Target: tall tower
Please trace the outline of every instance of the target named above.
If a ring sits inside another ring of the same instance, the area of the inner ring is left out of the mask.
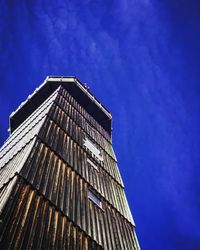
[[[0,249],[62,249],[85,250],[89,249],[126,250],[138,250],[139,246],[135,232],[135,225],[125,196],[123,183],[118,169],[117,162],[112,146],[111,135],[111,124],[112,118],[110,113],[89,91],[76,77],[47,77],[44,83],[30,96],[19,107],[10,117],[10,130],[11,134],[0,150]]]

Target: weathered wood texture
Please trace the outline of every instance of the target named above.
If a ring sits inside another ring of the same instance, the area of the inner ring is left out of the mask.
[[[50,148],[76,171],[88,182],[103,196],[121,212],[127,219],[131,221],[130,215],[125,202],[124,195],[124,190],[122,186],[117,182],[115,178],[106,171],[104,166],[106,166],[106,170],[110,169],[114,172],[116,168],[115,166],[109,165],[109,162],[103,166],[102,166],[96,162],[96,166],[98,166],[98,171],[92,167],[87,163],[87,158],[92,156],[82,147],[73,140],[58,126],[51,120],[47,119],[45,123],[47,126],[43,128],[41,132],[40,137]]]
[[[131,214],[126,199],[123,185],[109,135],[78,103],[75,99],[71,97],[63,87],[59,87],[41,106],[18,127],[5,143],[0,151],[0,249],[80,249],[135,250],[139,249]],[[103,161],[94,156],[84,145],[84,141],[87,136],[101,152]],[[101,209],[87,197],[90,190],[102,203]],[[87,162],[88,158],[95,164],[96,168]]]
[[[47,114],[52,105],[54,100],[57,95],[58,89],[30,116],[21,124],[15,132],[10,135],[10,136],[3,145],[0,150],[0,189],[4,185],[13,177],[16,172],[19,172],[27,158],[29,152],[33,146],[32,141],[33,143],[34,139],[38,134],[40,130],[42,125],[43,125]]]
[[[67,218],[66,216],[56,209],[54,205],[42,196],[26,182],[22,178],[18,177],[15,186],[5,207],[1,215],[2,222],[0,226],[0,249],[59,249],[82,250],[96,249],[99,250],[104,248],[100,246],[83,232],[80,228],[74,225],[72,221]]]
[[[115,238],[117,239],[121,236],[121,234],[129,236],[129,240],[131,241],[131,235],[133,238],[133,227],[108,201],[99,195],[102,200],[102,209],[89,200],[87,196],[88,190],[96,191],[92,184],[92,183],[87,182],[74,170],[52,151],[41,142],[37,142],[35,149],[37,155],[33,152],[20,174],[25,179],[46,198],[75,223],[100,244],[105,244],[105,248],[108,249],[113,249],[104,238],[105,231],[108,236],[108,239],[113,239],[115,245]],[[119,225],[125,225],[125,229],[120,233],[120,231],[115,232],[115,237],[114,236],[113,230],[122,227]],[[107,225],[106,222],[111,221],[111,217],[115,218],[116,225],[112,223]],[[110,247],[106,248],[106,244]]]
[[[83,106],[79,105],[78,100],[77,101],[70,95],[68,93],[64,88],[60,88],[59,93],[64,97],[62,105],[64,108],[64,105],[67,105],[66,101],[70,103],[79,113],[83,115],[83,116],[87,121],[90,124],[95,128],[109,141],[111,141],[111,139],[109,135],[99,124],[93,117],[86,112]]]

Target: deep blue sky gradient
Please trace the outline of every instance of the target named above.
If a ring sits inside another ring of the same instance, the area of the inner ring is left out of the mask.
[[[122,0],[110,1],[106,0],[40,1],[21,1],[1,1],[0,20],[0,144],[7,138],[8,120],[9,115],[41,83],[47,75],[74,75],[89,86],[91,91],[113,113],[113,142],[121,173],[125,184],[127,197],[136,222],[138,238],[142,249],[147,250],[200,250],[200,244],[200,137],[200,68],[200,0],[170,0]]]

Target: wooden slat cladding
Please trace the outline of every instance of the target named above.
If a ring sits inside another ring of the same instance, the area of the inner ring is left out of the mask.
[[[98,171],[93,168],[86,163],[86,154],[80,155],[82,160],[77,162],[76,168],[74,167],[73,162],[69,163],[66,161],[62,162],[64,164],[68,163],[70,167],[76,171],[86,182],[90,183],[96,191],[108,201],[112,205],[126,218],[131,222],[131,217],[129,216],[129,212],[126,204],[124,190],[105,172],[101,169]],[[42,143],[37,143],[34,148],[30,157],[26,164],[34,171],[34,166],[30,167],[29,165],[39,164],[36,168],[45,168],[44,164],[50,164],[50,155],[57,159],[59,157],[50,148],[46,146]],[[38,160],[42,157],[46,157],[46,161],[41,162]],[[38,176],[37,182],[41,179],[41,176]],[[26,168],[22,173],[26,173]],[[76,160],[76,156],[74,159]]]
[[[1,155],[0,160],[0,168],[4,166],[7,162],[9,162],[12,157],[18,153],[28,142],[34,138],[34,136],[38,134],[42,124],[43,124],[45,117],[40,117],[40,119],[35,121],[38,123],[34,123],[34,125],[29,127],[27,131],[25,129],[26,135],[25,133],[24,137],[19,136],[14,142],[16,143],[12,143],[8,145],[10,146],[4,149],[6,150],[1,152],[4,154]]]
[[[59,211],[47,200],[29,185],[24,182],[19,176],[11,195],[12,199],[9,199],[1,215],[0,234],[0,249],[51,249],[86,250],[99,250],[103,248],[90,238],[78,227],[73,224],[64,214]]]
[[[73,106],[66,102],[66,105],[62,105],[62,108],[59,103],[60,101],[63,97],[58,95],[55,101],[56,105],[53,105],[53,106],[49,114],[53,120],[54,119],[60,126],[64,126],[64,129],[68,128],[63,123],[63,121],[66,121],[67,117],[69,117],[68,119],[72,122],[72,126],[80,127],[81,133],[87,134],[87,136],[91,138],[94,142],[111,157],[112,157],[115,162],[116,160],[112,147],[112,145],[94,128],[77,112]]]
[[[44,116],[40,116],[38,119],[36,119],[34,123],[23,129],[25,130],[22,132],[22,136],[20,135],[19,135],[8,145],[4,149],[1,153],[2,153],[0,156],[0,167],[2,167],[5,163],[9,161],[10,157],[11,158],[26,144],[36,135],[37,135],[40,129],[42,124],[44,121],[44,117],[46,115],[42,115]]]
[[[106,154],[102,152],[101,152],[103,156],[104,161],[100,161],[92,155],[90,151],[86,149],[83,145],[85,136],[84,135],[81,131],[79,127],[75,126],[74,125],[71,119],[66,116],[64,116],[63,123],[63,127],[66,126],[67,133],[59,126],[53,121],[49,119],[46,121],[39,135],[43,140],[61,155],[61,157],[66,157],[65,155],[67,154],[69,159],[66,159],[68,163],[73,166],[75,163],[75,169],[77,162],[73,163],[72,161],[73,157],[76,161],[77,157],[73,154],[78,154],[77,150],[83,151],[88,153],[86,154],[96,160],[97,163],[103,168],[122,186],[123,186],[121,179],[121,177],[119,173],[118,168],[114,160]],[[80,149],[76,150],[75,149],[76,147]],[[70,152],[70,154],[67,153]]]
[[[11,157],[8,162],[0,168],[0,189],[15,175],[15,173],[21,170],[20,167],[23,167],[23,161],[25,162],[32,147],[33,147],[34,139],[31,140],[21,148],[19,148],[19,151],[14,155],[12,155],[12,159]]]
[[[125,216],[128,220],[132,222],[132,218],[127,207],[124,197],[124,191],[121,185],[118,184],[115,179],[107,174],[103,169],[104,168],[99,167],[99,172],[97,171],[87,163],[88,154],[78,145],[61,129],[55,123],[50,120],[45,122],[45,126],[41,132],[40,138],[67,163],[94,187],[103,196],[113,204],[113,206]]]
[[[114,154],[113,154],[110,142],[99,132],[97,128],[93,127],[85,117],[74,107],[62,96],[58,95],[55,102],[56,102],[57,105],[68,115],[81,127],[92,137],[94,137],[101,146],[111,155],[115,158]]]
[[[51,107],[52,103],[57,95],[58,90],[57,90],[37,109],[33,112],[33,114],[26,119],[9,137],[3,145],[0,150],[0,159],[4,155],[17,143],[25,138],[28,133],[30,135],[34,133],[35,132],[29,130],[35,129],[34,128],[49,111],[49,110]]]
[[[68,217],[77,225],[96,241],[106,249],[136,249],[132,243],[134,236],[133,226],[114,209],[109,205],[107,201],[102,199],[102,204],[103,210],[97,206],[91,201],[88,198],[88,192],[92,187],[82,178],[50,150],[43,144],[38,142],[38,146],[35,147],[35,153],[32,153],[20,174],[25,179],[47,199],[65,215]],[[124,241],[124,237],[127,237],[127,242]],[[124,224],[124,228],[120,227]],[[120,240],[122,236],[123,240]]]
[[[2,211],[4,207],[4,206],[9,198],[10,198],[10,195],[12,191],[13,187],[14,186],[16,182],[17,176],[16,175],[12,177],[14,178],[10,178],[8,182],[3,185],[0,189],[0,215]],[[1,220],[0,223],[1,225]]]
[[[0,178],[0,249],[59,249],[82,250],[99,249],[112,250],[135,250],[139,249],[132,219],[125,196],[123,185],[116,161],[109,134],[78,104],[78,100],[73,99],[61,85],[28,119],[14,132],[4,145],[0,153],[0,165]]]
[[[100,125],[92,116],[88,114],[82,106],[63,88],[60,88],[59,93],[60,94],[64,97],[64,99],[74,107],[87,121],[89,123],[96,129],[100,132],[102,136],[103,136],[109,141],[111,141],[111,139],[109,135]],[[77,112],[76,114],[78,115]]]

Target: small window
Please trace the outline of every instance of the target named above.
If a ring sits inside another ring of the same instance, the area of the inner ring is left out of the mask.
[[[100,150],[96,147],[97,146],[93,143],[86,137],[85,141],[84,139],[84,144],[83,144],[86,148],[90,150],[92,154],[96,156],[100,161],[103,161],[103,156],[102,158]]]
[[[87,161],[89,164],[90,165],[98,171],[98,167],[88,158],[87,157]]]
[[[100,199],[92,192],[89,190],[88,193],[88,198],[98,206],[101,208],[102,208],[102,203]]]

